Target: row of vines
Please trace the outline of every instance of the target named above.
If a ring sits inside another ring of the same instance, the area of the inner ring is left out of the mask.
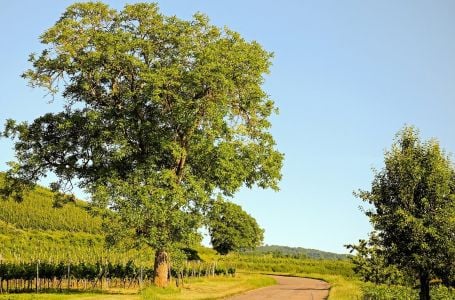
[[[79,289],[128,288],[137,288],[150,283],[153,278],[153,268],[140,266],[135,265],[132,261],[122,264],[103,263],[99,262],[93,264],[81,262],[76,264],[61,262],[57,263],[36,261],[38,262],[31,262],[11,263],[0,262],[0,293],[10,293],[49,290]],[[171,267],[170,274],[175,280],[177,285],[183,285],[186,279],[193,277],[224,275],[234,276],[236,271],[235,268],[219,265],[215,262],[210,263],[188,261],[183,264],[176,265]]]
[[[90,215],[87,210],[87,205],[81,201],[74,203],[70,203],[61,208],[56,208],[52,207],[52,198],[48,199],[43,196],[40,200],[33,204],[33,213],[28,209],[24,209],[24,207],[29,207],[34,198],[38,198],[41,194],[37,194],[30,196],[20,203],[10,200],[2,202],[2,208],[0,211],[0,220],[13,225],[19,229],[31,229],[42,230],[76,232],[83,232],[97,234],[101,233],[101,218]]]
[[[225,258],[225,263],[229,264],[236,265],[238,269],[253,271],[270,272],[291,273],[295,274],[308,273],[326,274],[330,275],[334,274],[343,276],[346,278],[351,278],[355,277],[352,267],[353,267],[352,263],[348,260],[344,259],[318,259],[286,257],[277,257],[273,254],[261,254],[259,255],[245,255],[229,256]]]
[[[96,217],[89,213],[87,202],[77,200],[62,207],[54,207],[54,193],[50,190],[40,186],[25,194],[22,202],[18,202],[11,199],[2,201],[2,206],[0,212],[0,220],[19,229],[33,230],[67,231],[65,232],[82,232],[96,234],[100,234],[102,221],[100,217]],[[0,188],[4,187],[4,174],[0,172]]]

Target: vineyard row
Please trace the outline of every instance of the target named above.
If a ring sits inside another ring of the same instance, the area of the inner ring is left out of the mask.
[[[136,288],[150,283],[153,278],[153,269],[145,267],[138,267],[131,261],[125,264],[97,263],[93,264],[85,263],[74,264],[61,262],[57,263],[42,262],[17,263],[8,263],[0,262],[0,293],[25,292],[45,290],[82,289],[125,288]],[[184,283],[185,278],[222,275],[234,275],[236,271],[235,268],[229,267],[219,266],[215,263],[191,262],[187,262],[178,268],[171,267],[170,275],[176,279],[177,286]]]

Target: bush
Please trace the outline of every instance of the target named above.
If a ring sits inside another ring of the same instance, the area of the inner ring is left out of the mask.
[[[363,293],[363,300],[393,300],[397,299],[404,300],[411,300],[419,298],[419,291],[410,287],[391,285],[383,285],[365,284],[362,289]],[[455,290],[441,285],[436,286],[432,286],[430,291],[431,299],[436,300],[451,300],[455,299]]]

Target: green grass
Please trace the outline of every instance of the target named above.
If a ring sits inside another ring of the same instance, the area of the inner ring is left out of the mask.
[[[264,275],[256,274],[238,274],[234,277],[224,277],[203,278],[191,280],[181,288],[171,288],[163,289],[152,287],[145,289],[141,294],[143,299],[152,300],[171,299],[179,300],[190,299],[194,300],[211,299],[220,299],[229,296],[245,292],[254,289],[275,284],[275,280]]]
[[[319,274],[304,273],[302,274],[295,274],[296,276],[303,277],[318,279],[326,281],[330,284],[329,300],[347,300],[362,299],[362,282],[356,278],[350,277],[345,277],[341,275]]]

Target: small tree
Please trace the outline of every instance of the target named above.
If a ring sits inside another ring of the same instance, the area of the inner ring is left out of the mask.
[[[155,283],[160,286],[166,285],[168,274],[168,253],[175,243],[186,243],[195,236],[209,202],[219,194],[231,197],[242,185],[277,189],[283,157],[275,148],[275,143],[269,131],[271,125],[267,118],[276,110],[273,102],[262,89],[263,75],[269,71],[271,54],[263,50],[259,43],[245,41],[238,33],[210,25],[207,17],[197,13],[191,21],[161,15],[156,4],[140,3],[126,6],[119,12],[104,4],[87,2],[71,5],[57,22],[40,37],[46,48],[41,54],[29,56],[34,66],[24,74],[32,86],[42,87],[51,93],[61,92],[65,102],[64,110],[57,113],[49,113],[36,119],[30,124],[8,120],[4,135],[18,138],[15,147],[18,162],[13,165],[8,177],[8,187],[3,192],[20,197],[20,190],[50,171],[56,174],[60,181],[53,188],[60,191],[77,179],[79,186],[90,193],[95,204],[109,208],[111,222],[105,227],[111,232],[121,232],[109,235],[113,243],[123,236],[133,237],[136,242],[149,245],[155,249]]]
[[[386,258],[383,252],[383,248],[379,244],[378,236],[373,232],[370,236],[369,240],[359,240],[359,243],[355,245],[346,245],[351,253],[355,252],[355,255],[349,257],[354,265],[354,272],[362,278],[362,280],[376,284],[393,284],[398,285],[407,284],[413,279],[410,279],[406,270],[401,270],[395,265],[391,265],[387,263]]]
[[[366,213],[377,233],[377,242],[387,263],[412,272],[417,276],[420,282],[420,299],[425,300],[430,299],[430,279],[436,276],[440,276],[447,272],[447,262],[455,260],[455,173],[453,165],[435,140],[421,142],[414,127],[406,127],[397,134],[395,142],[390,150],[385,153],[385,166],[382,171],[376,173],[372,185],[371,191],[361,191],[356,194],[363,200],[374,206]]]
[[[213,204],[208,214],[208,227],[211,239],[211,243],[214,249],[219,253],[224,255],[232,251],[252,249],[262,244],[264,230],[260,228],[255,219],[243,210],[239,205],[219,199],[215,202]]]

